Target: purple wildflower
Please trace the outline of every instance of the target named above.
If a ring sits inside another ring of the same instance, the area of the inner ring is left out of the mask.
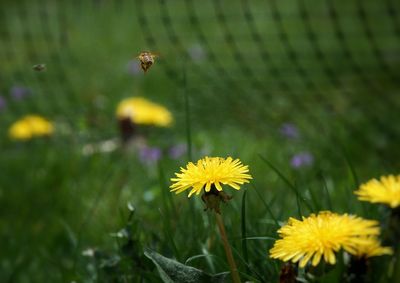
[[[292,157],[290,163],[293,168],[298,168],[312,165],[314,160],[314,158],[312,154],[308,152],[301,152],[297,154],[296,154],[293,156]]]
[[[134,76],[141,74],[141,70],[140,65],[138,60],[134,59],[135,60],[130,60],[127,65],[127,69],[128,73]]]
[[[180,143],[173,146],[168,150],[169,157],[173,159],[178,159],[187,152],[187,148],[186,144],[184,144]]]
[[[203,48],[200,44],[193,44],[193,45],[189,47],[187,51],[191,59],[196,62],[199,62],[204,60],[206,56],[206,54]]]
[[[161,159],[162,155],[162,152],[160,148],[154,147],[150,147],[144,146],[146,147],[141,148],[139,152],[139,158],[142,162],[147,163],[154,163]]]
[[[6,107],[6,103],[7,104],[5,99],[1,96],[0,97],[0,111],[4,109]]]
[[[31,94],[31,90],[25,87],[21,86],[13,86],[10,91],[10,93],[11,97],[15,100],[20,100],[24,98],[26,96]]]
[[[283,136],[289,139],[296,139],[300,136],[298,128],[293,124],[291,123],[283,123],[279,130],[282,136]]]

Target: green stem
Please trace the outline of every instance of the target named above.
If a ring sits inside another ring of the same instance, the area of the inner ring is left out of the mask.
[[[392,280],[394,280],[391,282],[400,282],[399,279],[400,281],[400,245],[396,246],[398,247],[395,246],[394,269]]]
[[[228,242],[228,241],[223,221],[221,214],[217,213],[215,213],[218,227],[220,232],[221,238],[222,239],[228,263],[230,267],[232,279],[234,283],[241,283],[241,282],[236,265],[235,261],[234,260],[231,248]]]
[[[183,76],[183,91],[184,97],[185,111],[186,133],[187,149],[187,153],[188,161],[192,161],[192,138],[191,129],[190,112],[190,108],[189,95],[187,91],[187,84],[186,73],[184,69]]]

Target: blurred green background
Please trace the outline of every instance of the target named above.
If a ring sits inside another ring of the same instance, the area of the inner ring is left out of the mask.
[[[0,282],[131,282],[106,278],[98,264],[81,255],[87,247],[114,252],[118,243],[109,235],[125,225],[128,213],[127,201],[135,206],[136,228],[141,245],[182,261],[196,254],[204,254],[205,243],[215,229],[198,199],[186,200],[186,195],[172,196],[168,192],[169,180],[188,160],[187,153],[175,158],[168,153],[174,145],[186,145],[189,128],[194,161],[206,155],[239,158],[250,167],[256,189],[247,184],[247,222],[250,236],[266,236],[273,233],[272,220],[265,206],[267,202],[280,222],[297,214],[296,199],[285,183],[259,156],[266,158],[298,187],[312,207],[303,207],[304,214],[323,209],[361,214],[366,217],[379,218],[376,207],[360,205],[352,193],[359,183],[382,174],[399,173],[400,110],[400,3],[395,1],[313,1],[309,0],[281,1],[219,0],[137,1],[37,1],[0,1],[0,195]],[[167,129],[153,129],[147,141],[149,146],[162,149],[163,157],[157,161],[120,147],[112,151],[87,153],[88,146],[120,138],[115,112],[119,100],[131,96],[142,96],[166,106],[174,114],[174,127]],[[8,137],[8,128],[17,119],[32,113],[39,114],[54,122],[55,134],[48,138],[16,143]],[[229,220],[227,224],[234,246],[239,247],[243,190],[234,194],[234,200],[223,209]],[[271,242],[249,242],[250,256],[255,267],[264,278],[277,276],[266,255]],[[144,76],[135,58],[144,49],[161,55]],[[192,264],[209,272],[227,271],[223,258],[214,265],[201,260]],[[42,72],[33,71],[31,66],[43,63],[48,68]],[[216,246],[210,253],[223,257],[223,251]],[[185,112],[185,94],[189,101],[189,111]],[[157,283],[157,276],[146,278]],[[171,242],[180,243],[173,249]]]

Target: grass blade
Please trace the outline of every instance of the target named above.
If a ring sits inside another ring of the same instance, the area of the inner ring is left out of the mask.
[[[353,195],[354,190],[358,189],[360,185],[359,182],[359,180],[354,167],[348,155],[346,150],[345,150],[344,146],[340,146],[340,148],[341,150],[349,170],[349,175],[351,176],[353,183],[353,190],[350,189],[349,201],[352,198],[350,197],[354,197],[354,193]],[[370,217],[370,213],[367,208],[366,204],[363,202],[359,203],[361,206],[363,213],[366,217]]]
[[[265,206],[268,212],[272,218],[275,223],[276,227],[279,228],[280,228],[279,222],[278,222],[276,217],[274,215],[270,207],[259,192],[256,186],[253,183],[251,184],[254,189]]]
[[[328,204],[328,208],[331,212],[333,208],[332,204],[332,201],[330,196],[327,184],[327,182],[324,176],[321,171],[321,173],[319,174],[322,181],[323,187],[325,191],[327,199]]]
[[[190,106],[189,95],[187,91],[187,80],[186,71],[184,67],[183,72],[183,82],[182,80],[183,88],[184,103],[185,111],[185,116],[186,132],[187,152],[187,157],[188,161],[192,161],[192,138],[191,131],[190,110]]]
[[[247,240],[267,240],[276,241],[277,239],[272,237],[264,236],[257,236],[253,237],[246,237]]]
[[[188,258],[184,263],[186,265],[187,265],[192,261],[196,259],[203,258],[212,257],[215,255],[207,254],[198,254],[200,255],[195,255]]]
[[[352,178],[354,189],[358,188],[359,186],[359,180],[354,167],[346,151],[343,146],[341,146],[341,150],[344,157],[347,165],[350,172],[349,172]]]
[[[180,260],[180,255],[174,240],[173,237],[173,229],[171,223],[171,219],[175,219],[176,214],[175,206],[171,195],[166,189],[167,185],[165,181],[165,175],[161,165],[161,162],[158,162],[159,178],[160,187],[161,189],[162,201],[165,213],[165,215],[164,216],[160,208],[159,211],[162,217],[162,219],[166,219],[162,222],[164,222],[165,232],[174,252],[176,257]],[[172,212],[175,216],[171,217],[171,213],[170,208],[168,205],[167,200],[168,200],[171,206]]]
[[[237,258],[242,262],[243,262],[247,269],[249,269],[251,273],[255,275],[260,281],[261,282],[265,282],[265,280],[261,274],[251,265],[245,261],[245,260],[241,255],[238,250],[234,247],[232,247],[232,249],[235,255],[235,258]],[[246,273],[242,272],[239,273],[242,275],[243,277],[243,275],[249,278],[253,278],[254,279],[252,280],[257,279],[252,276]]]
[[[189,95],[187,91],[187,78],[185,64],[183,66],[183,77],[182,81],[183,91],[184,100],[185,114],[186,134],[187,152],[187,156],[188,162],[193,161],[192,150],[192,138],[191,129],[190,110],[190,106]],[[191,227],[193,237],[197,236],[196,235],[196,218],[195,205],[193,201],[189,202],[191,217],[192,215],[192,229]]]
[[[248,190],[244,191],[242,199],[241,216],[241,228],[242,238],[241,242],[242,246],[242,252],[244,259],[244,260],[248,265],[249,260],[248,259],[248,254],[246,236],[246,195],[247,191]],[[250,271],[246,264],[246,270],[248,274]]]
[[[169,192],[168,187],[169,187],[166,181],[165,175],[162,166],[161,162],[158,162],[159,179],[159,183],[161,191],[162,198],[163,204],[165,209],[168,214],[168,218],[170,215],[170,210],[167,203],[166,203],[165,199],[167,199],[170,205],[171,210],[172,208],[172,213],[177,214],[177,211],[172,197],[172,193]]]
[[[311,205],[310,205],[306,199],[302,197],[300,193],[298,192],[297,187],[290,182],[276,167],[260,154],[259,153],[259,157],[281,178],[295,194],[298,199],[297,201],[298,205],[298,209],[300,212],[300,204],[299,200],[300,200],[306,205],[310,212],[311,211],[312,213],[313,209]]]
[[[178,249],[173,237],[172,232],[171,226],[169,224],[171,223],[168,221],[164,221],[165,225],[164,226],[164,230],[168,240],[176,258],[178,259],[178,261],[181,259],[179,250]],[[163,214],[161,209],[159,209],[159,214],[160,212],[161,219],[165,219],[167,216]]]

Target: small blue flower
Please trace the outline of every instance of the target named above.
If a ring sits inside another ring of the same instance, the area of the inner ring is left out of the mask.
[[[10,91],[10,93],[11,97],[15,100],[21,100],[25,98],[27,96],[31,94],[31,90],[25,87],[21,86],[13,86]]]
[[[159,160],[160,160],[162,156],[162,152],[160,148],[154,147],[150,147],[144,146],[146,147],[141,148],[139,152],[139,159],[144,163],[149,163],[147,164],[155,163]]]
[[[175,145],[170,148],[169,147],[168,153],[169,157],[173,159],[178,159],[182,156],[187,152],[187,148],[186,144],[184,144],[180,143]]]
[[[298,139],[300,136],[298,128],[293,124],[291,123],[283,123],[279,130],[281,135],[289,139]]]
[[[5,97],[0,96],[0,111],[4,109],[6,107],[7,103],[5,99],[3,98]]]
[[[313,164],[314,160],[314,158],[312,154],[308,152],[301,152],[299,153],[294,155],[291,159],[290,163],[292,167],[297,169],[298,168],[309,166],[310,166]]]

